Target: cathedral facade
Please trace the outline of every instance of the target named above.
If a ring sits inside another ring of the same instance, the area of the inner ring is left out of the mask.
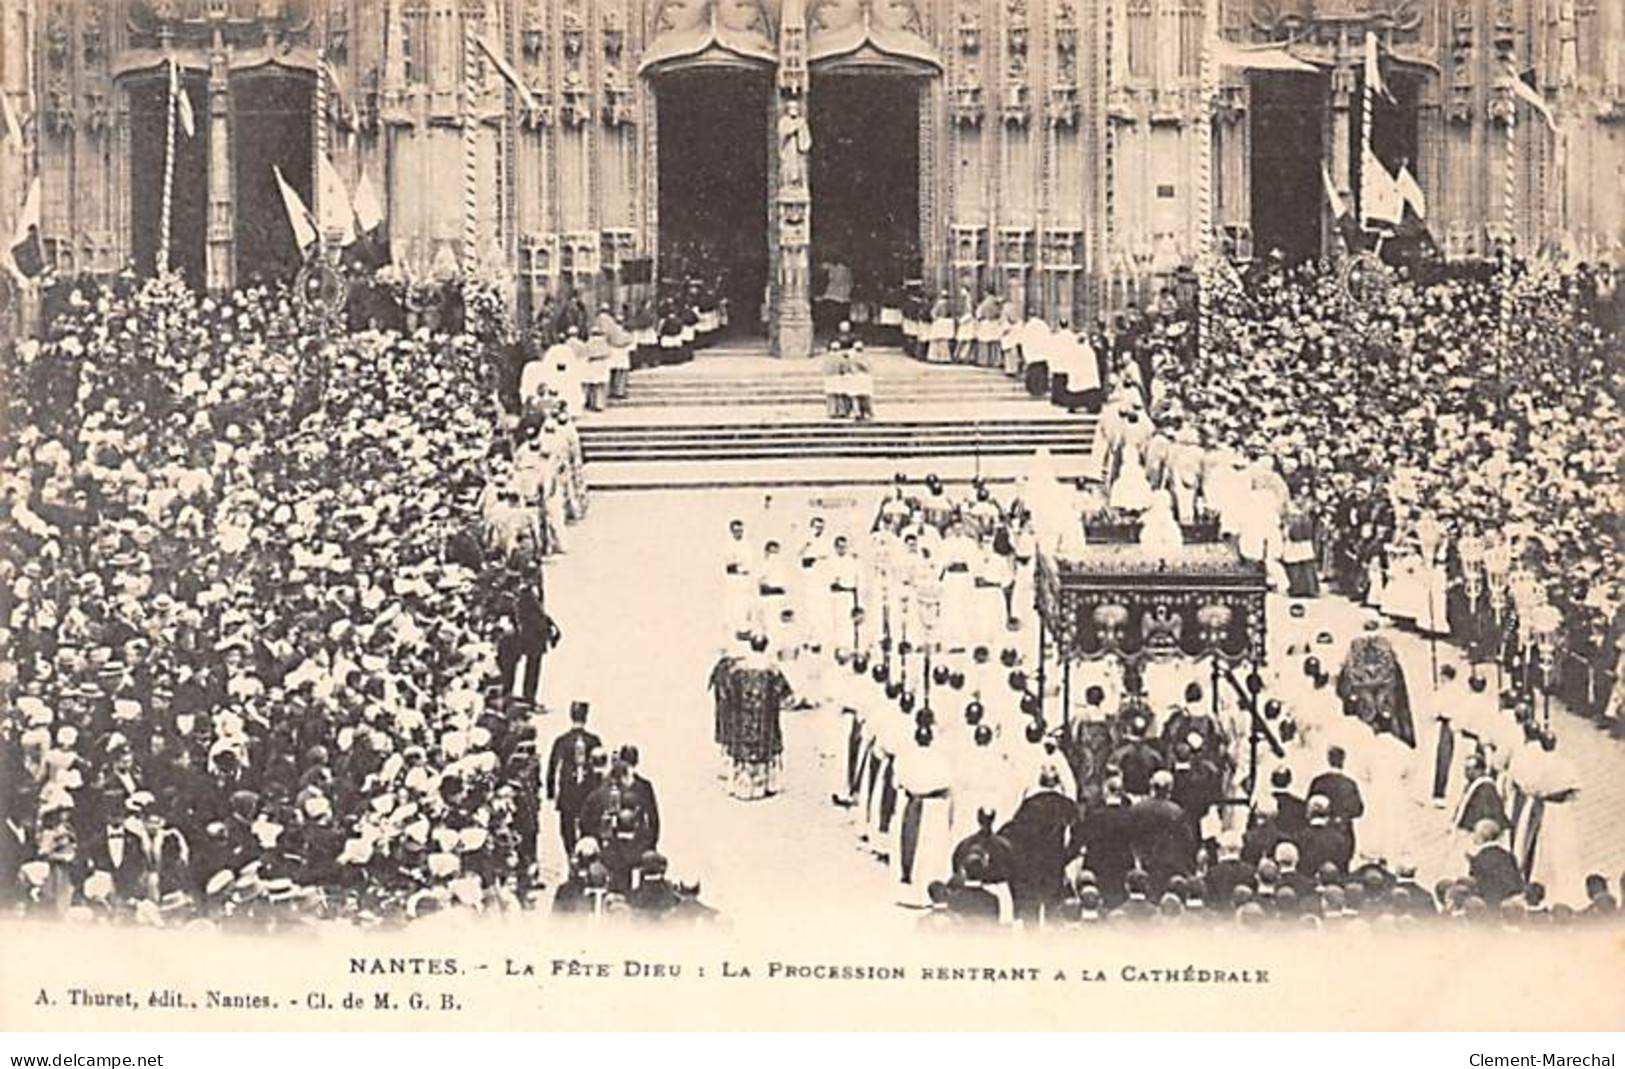
[[[5,0],[0,19],[0,84],[17,122],[0,149],[0,225],[11,226],[36,175],[46,258],[62,274],[152,270],[161,253],[200,285],[219,290],[297,267],[278,176],[327,224],[333,200],[376,189],[395,262],[419,274],[461,266],[500,274],[522,310],[565,288],[616,301],[640,280],[702,265],[723,272],[786,355],[807,351],[812,301],[829,262],[852,264],[859,289],[888,290],[907,277],[951,294],[997,291],[1069,320],[1098,315],[1181,280],[1209,250],[1243,261],[1275,249],[1300,257],[1333,249],[1332,196],[1357,205],[1363,151],[1414,174],[1426,200],[1426,226],[1449,259],[1487,257],[1504,241],[1527,253],[1557,242],[1585,257],[1625,258],[1625,4],[1603,0]],[[173,130],[171,77],[190,103],[191,133]],[[1546,101],[1551,123],[1511,90],[1520,77]],[[1367,84],[1367,52],[1374,37],[1383,98]]]

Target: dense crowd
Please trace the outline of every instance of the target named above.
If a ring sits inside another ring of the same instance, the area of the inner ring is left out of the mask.
[[[540,663],[560,636],[543,607],[541,530],[548,495],[573,494],[584,511],[578,446],[512,499],[491,472],[512,472],[541,437],[568,426],[573,399],[540,391],[527,408],[495,412],[498,337],[482,329],[477,292],[458,331],[335,330],[283,289],[248,288],[222,298],[196,296],[176,278],[59,286],[45,337],[18,343],[5,357],[4,552],[0,554],[0,689],[5,699],[0,718],[0,903],[7,912],[148,923],[277,927],[329,918],[376,924],[443,910],[520,909],[538,888]]]
[[[1199,346],[1189,345],[1189,322],[1174,316],[1140,322],[1131,348],[1150,373],[1142,385],[1162,449],[1184,440],[1268,466],[1282,476],[1319,564],[1343,593],[1423,631],[1451,635],[1480,663],[1494,662],[1521,684],[1558,692],[1578,711],[1618,723],[1625,694],[1617,667],[1625,624],[1621,587],[1619,457],[1625,446],[1617,292],[1608,269],[1566,268],[1545,260],[1414,280],[1400,275],[1373,298],[1353,299],[1339,272],[1326,263],[1264,264],[1248,282],[1223,271],[1211,272]]]
[[[1352,640],[1321,632],[1300,649],[1274,650],[1251,704],[1185,656],[1128,665],[1111,658],[1070,664],[1070,687],[1061,689],[1061,653],[1033,662],[1035,560],[1079,553],[1087,525],[1106,515],[1136,529],[1141,552],[1178,558],[1185,536],[1247,545],[1252,529],[1226,530],[1232,510],[1254,499],[1198,496],[1192,521],[1175,524],[1169,511],[1109,507],[1110,490],[1067,488],[1040,459],[1020,485],[1021,498],[1000,503],[985,486],[965,496],[935,480],[899,484],[862,529],[773,507],[732,521],[725,558],[725,648],[711,675],[719,742],[736,797],[772,795],[782,763],[814,759],[785,749],[782,718],[806,713],[818,723],[816,755],[862,846],[887,863],[902,904],[932,910],[928,924],[1006,920],[1050,924],[1104,917],[1315,918],[1317,923],[1441,913],[1510,923],[1613,912],[1610,878],[1581,870],[1571,800],[1582,783],[1531,699],[1511,688],[1504,697],[1446,664],[1439,696],[1425,705],[1455,727],[1447,748],[1416,725],[1402,665],[1374,613]],[[1452,827],[1448,844],[1415,832],[1424,821]],[[1272,613],[1304,615],[1281,590]]]

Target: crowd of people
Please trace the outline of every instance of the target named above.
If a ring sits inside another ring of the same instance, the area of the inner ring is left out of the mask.
[[[1260,471],[1281,501],[1277,558],[1305,584],[1315,571],[1333,578],[1338,591],[1406,627],[1449,638],[1468,651],[1475,665],[1497,666],[1499,685],[1559,694],[1574,710],[1618,730],[1625,707],[1625,674],[1618,670],[1625,625],[1617,458],[1625,444],[1625,415],[1619,395],[1622,348],[1617,293],[1608,270],[1543,261],[1503,263],[1497,270],[1440,274],[1419,282],[1400,274],[1375,301],[1353,298],[1329,263],[1264,264],[1248,283],[1227,272],[1212,271],[1198,346],[1191,345],[1184,319],[1150,320],[1136,337],[1131,373],[1146,369],[1120,396],[1149,419],[1135,449],[1148,471],[1177,487],[1200,483],[1228,458],[1236,469]],[[1205,471],[1172,470],[1199,446],[1213,459]]]
[[[564,447],[576,398],[538,393],[529,406],[497,409],[500,340],[473,316],[456,332],[342,331],[283,289],[256,287],[208,298],[170,277],[58,284],[43,338],[19,342],[4,355],[4,552],[0,554],[0,785],[0,910],[77,920],[276,929],[324,920],[385,924],[444,911],[509,911],[529,905],[542,884],[538,850],[543,768],[537,751],[541,664],[561,635],[543,608],[548,494],[565,494],[584,513],[578,447]],[[622,887],[627,869],[610,862],[606,895]],[[639,857],[656,898],[655,860]]]
[[[1439,913],[1509,922],[1611,912],[1616,901],[1605,877],[1580,871],[1570,802],[1580,782],[1527,693],[1490,691],[1483,676],[1444,667],[1442,688],[1424,707],[1439,712],[1450,746],[1418,731],[1403,668],[1375,612],[1352,642],[1321,632],[1270,657],[1253,706],[1210,681],[1206,665],[1183,658],[1129,667],[1110,658],[1071,666],[1070,694],[1059,693],[1060,658],[1033,662],[1035,557],[1073,555],[1085,543],[1085,516],[1134,514],[1142,548],[1176,557],[1186,535],[1246,543],[1253,529],[1232,530],[1223,493],[1210,503],[1199,484],[1192,516],[1176,523],[1166,489],[1162,513],[1108,504],[1109,488],[1071,489],[1040,461],[1002,505],[984,485],[962,496],[933,478],[917,486],[900,478],[871,523],[841,526],[818,514],[789,517],[770,500],[760,516],[733,520],[725,554],[724,649],[711,674],[718,742],[733,795],[750,800],[775,794],[783,762],[817,761],[864,848],[888,863],[902,904],[931,910],[929,924],[1015,919],[1028,924],[1125,917],[1315,918],[1315,924]],[[785,752],[783,717],[815,717],[816,754]],[[1454,827],[1446,861],[1415,829],[1427,820]],[[1283,582],[1271,613],[1302,619]],[[1122,467],[1122,445],[1108,449],[1108,464]]]

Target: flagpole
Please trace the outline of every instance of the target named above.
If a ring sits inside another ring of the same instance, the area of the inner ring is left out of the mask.
[[[167,60],[170,66],[167,93],[166,149],[161,201],[160,240],[157,256],[157,274],[163,275],[169,272],[174,170],[176,111],[177,107],[176,92],[180,89],[178,72],[172,57]]]
[[[1517,97],[1509,91],[1505,116],[1505,125],[1503,193],[1503,221],[1506,233],[1506,243],[1501,271],[1502,280],[1501,285],[1498,332],[1500,336],[1498,378],[1503,376],[1510,340],[1513,311],[1513,267],[1512,258],[1516,218],[1516,143]]]
[[[1371,191],[1366,188],[1366,160],[1372,153],[1371,143],[1374,120],[1374,108],[1375,88],[1369,70],[1362,70],[1362,83],[1361,151],[1356,170],[1358,176],[1360,224],[1362,229],[1366,227],[1369,214]],[[1370,42],[1371,33],[1368,29],[1367,34],[1366,54],[1370,56],[1373,46]]]
[[[463,28],[463,55],[464,71],[462,99],[462,132],[464,155],[462,194],[463,208],[462,258],[465,277],[472,276],[475,262],[478,224],[477,214],[478,150],[473,103],[475,70],[479,59],[472,20],[465,18]]]
[[[318,51],[318,61],[315,75],[313,109],[315,113],[314,138],[315,158],[313,162],[312,199],[311,209],[315,219],[317,236],[316,249],[318,259],[325,261],[326,257],[328,236],[324,231],[322,202],[323,194],[321,187],[329,146],[327,122],[328,118],[328,85],[326,52]]]

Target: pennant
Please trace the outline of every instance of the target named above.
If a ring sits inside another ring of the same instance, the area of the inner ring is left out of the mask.
[[[1271,46],[1243,48],[1220,38],[1210,38],[1209,45],[1213,50],[1214,60],[1220,66],[1246,70],[1288,72],[1319,73],[1320,68],[1290,54],[1284,47]]]
[[[195,118],[189,95],[183,88],[179,75],[179,64],[172,58],[169,62],[170,73],[169,84],[169,93],[176,109],[180,127],[189,138],[195,137]]]
[[[279,167],[273,165],[273,171],[283,200],[289,223],[294,235],[296,243],[301,254],[318,240],[318,233],[310,212],[296,191],[287,183]]]
[[[23,281],[37,277],[44,273],[45,263],[41,232],[42,228],[41,185],[40,179],[36,176],[30,184],[22,210],[18,218],[10,246],[10,252],[13,272]]]
[[[1542,95],[1524,78],[1509,70],[1505,77],[1505,84],[1519,100],[1523,101],[1539,114],[1554,134],[1558,132],[1558,126],[1554,114]],[[1532,69],[1526,73],[1528,77],[1533,78],[1534,72]]]
[[[1404,205],[1410,208],[1418,219],[1427,219],[1425,195],[1415,177],[1407,166],[1402,164],[1397,179],[1398,188]]]
[[[15,151],[22,152],[25,148],[23,129],[10,100],[10,92],[0,89],[0,110],[3,114],[6,140]]]
[[[1376,223],[1398,226],[1403,216],[1404,201],[1398,183],[1368,145],[1362,152],[1361,185],[1361,222],[1367,226]]]
[[[1368,30],[1365,36],[1364,78],[1366,86],[1373,92],[1381,96],[1392,104],[1396,101],[1382,78],[1378,55],[1378,43],[1376,33]]]
[[[384,223],[384,215],[379,198],[367,174],[363,171],[357,184],[353,202],[356,222],[361,233],[366,234],[376,230]]]
[[[1330,209],[1334,219],[1341,218],[1349,214],[1348,206],[1335,186],[1327,166],[1323,163],[1322,171],[1323,183]]]
[[[336,239],[340,247],[352,243],[356,237],[355,223],[356,213],[345,185],[330,158],[324,154],[318,158],[317,164],[319,188],[316,201],[322,235]]]
[[[481,50],[492,62],[502,77],[514,90],[526,112],[533,114],[538,111],[537,103],[529,88],[525,85],[516,71],[483,36],[475,34],[474,39]]]

